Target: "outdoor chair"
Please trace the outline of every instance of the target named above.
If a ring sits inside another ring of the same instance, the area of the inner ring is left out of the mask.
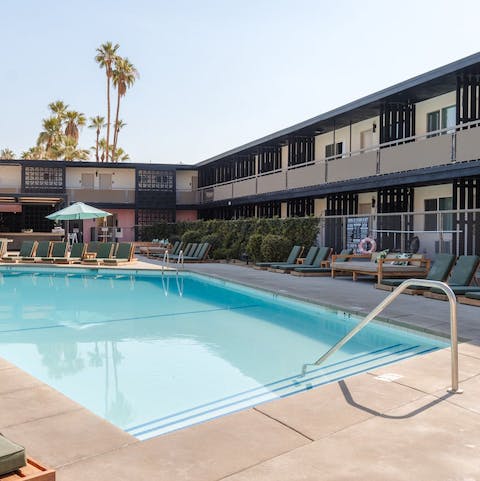
[[[51,253],[52,245],[52,241],[39,241],[34,256],[29,257],[29,256],[21,258],[22,262],[32,262],[39,261],[43,257],[49,257]]]
[[[198,244],[196,243],[188,243],[183,251],[183,257],[193,255],[193,254],[197,248]],[[174,254],[170,255],[170,260],[178,260],[180,253],[181,249],[180,249],[177,254]]]
[[[20,261],[24,258],[29,258],[34,257],[38,245],[38,241],[23,241],[20,248],[19,254],[14,256],[6,257],[2,258],[2,262],[12,263],[16,263]]]
[[[256,269],[267,269],[274,264],[278,265],[282,264],[289,265],[295,263],[296,259],[300,257],[303,251],[303,246],[296,245],[292,247],[292,248],[288,257],[286,261],[282,263],[273,261],[271,262],[264,262],[256,263],[254,267]]]
[[[87,244],[83,243],[74,243],[71,247],[70,256],[65,256],[54,257],[53,263],[64,264],[80,263],[83,257],[85,252],[86,252]]]
[[[186,256],[182,259],[186,262],[200,262],[204,261],[207,257],[211,246],[210,245],[209,243],[203,243],[199,245],[201,249],[197,249],[197,252],[192,256]]]
[[[118,265],[127,263],[132,261],[134,256],[134,246],[132,242],[128,243],[119,243],[116,252],[115,256],[111,258],[107,258],[103,259],[103,264],[108,265]]]
[[[467,292],[480,292],[480,287],[473,287],[470,285],[474,277],[480,262],[480,256],[476,255],[466,255],[464,256],[460,256],[452,270],[447,283],[456,296],[465,294]],[[436,288],[431,288],[423,293],[424,296],[430,298],[444,300],[448,299],[443,290]]]
[[[457,301],[463,304],[465,304],[475,306],[480,306],[480,292],[478,291],[470,291],[472,290],[465,292],[466,293],[462,296],[458,296]]]
[[[297,259],[297,262],[289,264],[282,263],[278,264],[273,264],[268,267],[268,271],[275,272],[285,273],[290,271],[296,267],[300,265],[311,266],[316,258],[319,251],[319,247],[315,246],[311,246],[308,251],[307,254],[303,260],[303,263],[298,261],[302,259]]]
[[[437,254],[425,279],[429,280],[442,281],[442,282],[446,280],[456,260],[456,256],[451,254]],[[406,278],[389,278],[387,279],[383,279],[381,284],[376,284],[375,288],[388,291],[392,291],[402,283]],[[424,291],[429,289],[428,287],[411,285],[408,289],[406,289],[402,292],[409,294],[422,294]]]
[[[297,276],[331,276],[331,268],[324,264],[329,264],[329,262],[324,255],[324,251],[323,251],[318,253],[318,254],[311,266],[305,266],[301,265],[294,268],[290,273],[291,274]],[[347,262],[350,258],[349,256],[353,253],[353,249],[349,248],[350,249],[343,249],[340,253],[336,258],[337,262]]]
[[[68,242],[53,242],[52,245],[51,251],[49,256],[43,256],[39,258],[40,262],[50,263],[54,263],[56,258],[65,258],[67,254],[68,248]],[[37,256],[38,254],[38,248],[37,250]]]
[[[87,265],[98,265],[103,261],[112,257],[114,250],[115,246],[113,242],[107,242],[103,243],[97,243],[100,245],[95,245],[96,251],[90,251],[90,245],[87,252],[82,259],[81,263]],[[93,258],[89,258],[88,255],[90,253],[94,253],[97,255]]]

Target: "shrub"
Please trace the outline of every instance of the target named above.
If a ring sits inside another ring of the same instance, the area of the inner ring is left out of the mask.
[[[264,236],[260,234],[252,234],[248,240],[247,244],[246,251],[250,259],[251,259],[255,262],[259,262],[263,259],[261,249],[262,243]]]
[[[282,236],[273,234],[267,234],[263,239],[261,246],[261,252],[263,259],[274,262],[279,261],[283,261],[287,258],[289,253],[291,249],[291,243],[286,239]]]
[[[202,237],[200,232],[196,230],[188,230],[182,234],[182,242],[186,243],[190,243],[199,242],[201,237]]]

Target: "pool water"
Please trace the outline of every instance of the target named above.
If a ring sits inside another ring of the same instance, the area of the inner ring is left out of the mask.
[[[351,315],[190,273],[163,275],[158,273],[78,269],[26,268],[8,266],[0,270],[0,355],[122,429],[142,440],[267,401],[292,394],[382,365],[445,347],[444,341],[372,322],[322,366],[309,369],[305,377],[299,377],[303,363],[314,361],[360,321]]]

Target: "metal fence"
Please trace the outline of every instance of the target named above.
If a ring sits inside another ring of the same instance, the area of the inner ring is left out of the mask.
[[[329,216],[319,218],[318,244],[333,247],[336,252],[340,252],[343,248],[351,248],[358,253],[360,241],[368,237],[374,240],[376,244],[376,250],[388,249],[395,252],[407,252],[416,251],[432,257],[437,253],[451,253],[456,255],[473,254],[480,254],[480,233],[476,231],[480,226],[480,210],[444,210],[427,212],[412,212],[393,214],[365,214],[350,216]]]

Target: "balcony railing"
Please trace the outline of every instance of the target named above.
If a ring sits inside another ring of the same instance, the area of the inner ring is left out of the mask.
[[[189,190],[177,189],[176,192],[176,204],[179,205],[193,205],[198,203],[199,201],[199,192],[196,190]]]
[[[109,189],[105,190],[95,189],[67,189],[68,198],[70,202],[90,202],[107,203],[130,204],[135,204],[135,190],[121,189]]]
[[[284,190],[294,188],[311,186],[418,169],[472,160],[480,158],[480,134],[474,129],[480,125],[480,120],[416,136],[405,138],[359,150],[288,167],[235,180],[203,187],[198,189],[198,203],[205,203]]]

